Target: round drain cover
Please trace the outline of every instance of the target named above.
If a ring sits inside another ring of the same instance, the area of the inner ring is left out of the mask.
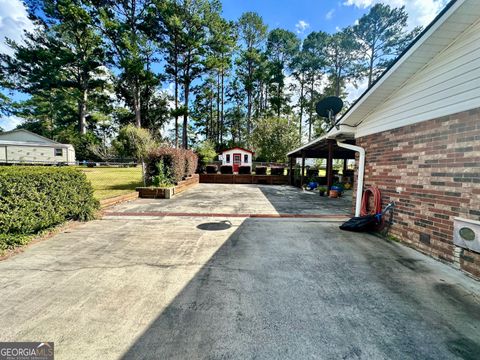
[[[230,221],[221,221],[219,222],[213,222],[203,223],[197,226],[198,229],[212,231],[217,231],[229,229],[232,225],[231,225]]]

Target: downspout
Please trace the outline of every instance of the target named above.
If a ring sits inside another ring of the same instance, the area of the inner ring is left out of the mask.
[[[337,145],[342,148],[344,148],[358,152],[360,156],[359,161],[358,175],[357,184],[356,202],[355,211],[355,217],[359,217],[360,215],[363,191],[364,176],[365,162],[365,149],[359,146],[343,143],[342,143],[337,140]]]

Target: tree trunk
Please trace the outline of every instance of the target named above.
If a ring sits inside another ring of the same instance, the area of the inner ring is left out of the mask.
[[[220,114],[220,74],[218,71],[217,75],[216,98],[216,113],[217,133],[217,143],[221,143],[221,139],[222,137],[221,133]]]
[[[211,130],[210,139],[216,139],[215,126],[214,127],[213,114],[213,100],[211,95],[210,94],[209,101],[209,107],[210,111],[209,118]]]
[[[174,93],[175,100],[174,98],[175,106],[175,147],[178,148],[179,133],[178,124],[178,65],[176,59],[175,62],[175,71],[174,69],[175,75],[174,73],[175,79],[175,85],[174,83],[175,90],[174,88],[175,94]]]
[[[141,109],[140,90],[138,86],[135,90],[134,101],[135,119],[136,127],[141,128]]]
[[[373,72],[374,62],[374,58],[373,49],[372,52],[370,59],[369,66],[368,86],[369,87],[370,87],[372,83],[373,79]]]
[[[188,114],[189,96],[190,84],[191,83],[187,82],[184,85],[184,102],[185,112],[183,118],[182,140],[182,144],[184,149],[188,149],[188,138],[187,134],[188,130]]]
[[[281,96],[282,93],[280,83],[278,84],[277,99],[278,103],[277,104],[277,117],[280,118],[281,112],[281,101],[282,103]]]
[[[248,141],[247,145],[250,145],[250,141],[251,129],[252,126],[251,121],[251,116],[252,108],[251,99],[252,97],[251,90],[249,90],[247,96],[247,130],[248,138],[247,136]]]
[[[340,97],[341,85],[340,87],[341,81],[342,68],[340,67],[339,67],[336,79],[335,94],[335,96]]]
[[[241,118],[239,115],[237,122],[237,126],[238,140],[240,144],[242,141],[241,123]],[[238,107],[237,110],[237,114],[240,114],[240,107]]]
[[[82,97],[79,101],[78,105],[79,117],[79,131],[81,135],[85,135],[86,133],[86,125],[87,107],[88,93],[86,89],[82,90]]]
[[[225,88],[224,81],[224,71],[222,68],[221,75],[221,107],[220,114],[221,126],[221,130],[220,143],[223,144],[224,123],[224,86]]]
[[[311,139],[312,127],[313,120],[313,116],[314,98],[314,82],[315,82],[314,78],[312,78],[310,92],[309,120],[308,140],[310,143]]]
[[[300,105],[300,112],[299,131],[299,137],[300,145],[302,142],[302,133],[303,117],[304,93],[304,83],[303,74],[301,78]]]

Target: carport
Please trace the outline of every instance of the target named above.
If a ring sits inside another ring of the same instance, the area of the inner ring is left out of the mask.
[[[355,159],[355,151],[339,146],[337,141],[333,139],[328,139],[325,135],[312,141],[288,153],[291,181],[292,185],[294,182],[294,175],[293,170],[298,158],[302,158],[301,165],[301,175],[300,186],[304,185],[305,161],[306,158],[322,159],[326,159],[326,168],[327,186],[329,190],[333,183],[334,176],[333,171],[333,159],[342,159],[344,163],[343,167],[344,171],[347,169],[347,161],[351,159]],[[355,139],[348,139],[341,142],[344,144],[351,145],[355,145]]]
[[[320,137],[294,150],[287,154],[289,158],[289,165],[290,183],[295,185],[295,177],[293,169],[296,163],[298,158],[301,158],[300,187],[304,186],[305,166],[305,158],[326,159],[326,186],[329,191],[334,183],[333,162],[334,159],[343,159],[343,172],[347,171],[347,162],[351,159],[356,159],[356,152],[360,153],[357,173],[358,177],[356,181],[357,189],[355,211],[355,216],[359,216],[363,189],[363,179],[365,160],[365,154],[364,149],[355,145],[355,140],[352,133],[346,132],[335,131],[326,136]]]

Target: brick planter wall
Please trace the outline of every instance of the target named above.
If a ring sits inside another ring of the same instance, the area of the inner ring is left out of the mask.
[[[364,147],[366,152],[365,186],[376,185],[381,190],[384,205],[393,200],[397,205],[394,216],[394,225],[391,231],[392,235],[422,251],[435,257],[451,263],[455,262],[465,271],[480,278],[480,254],[466,250],[460,251],[460,259],[455,261],[453,239],[453,217],[459,217],[476,220],[480,220],[480,109],[476,109],[364,137],[357,139],[357,145]]]
[[[137,190],[139,194],[138,196],[142,198],[155,198],[157,199],[166,198],[166,192],[165,188],[145,187],[139,187],[135,190]],[[173,189],[173,196],[187,190],[192,187],[197,185],[199,182],[199,175],[195,174],[188,178],[179,182]]]
[[[178,194],[189,189],[190,188],[197,185],[199,182],[199,174],[195,174],[190,177],[180,182],[174,189],[174,194]]]

